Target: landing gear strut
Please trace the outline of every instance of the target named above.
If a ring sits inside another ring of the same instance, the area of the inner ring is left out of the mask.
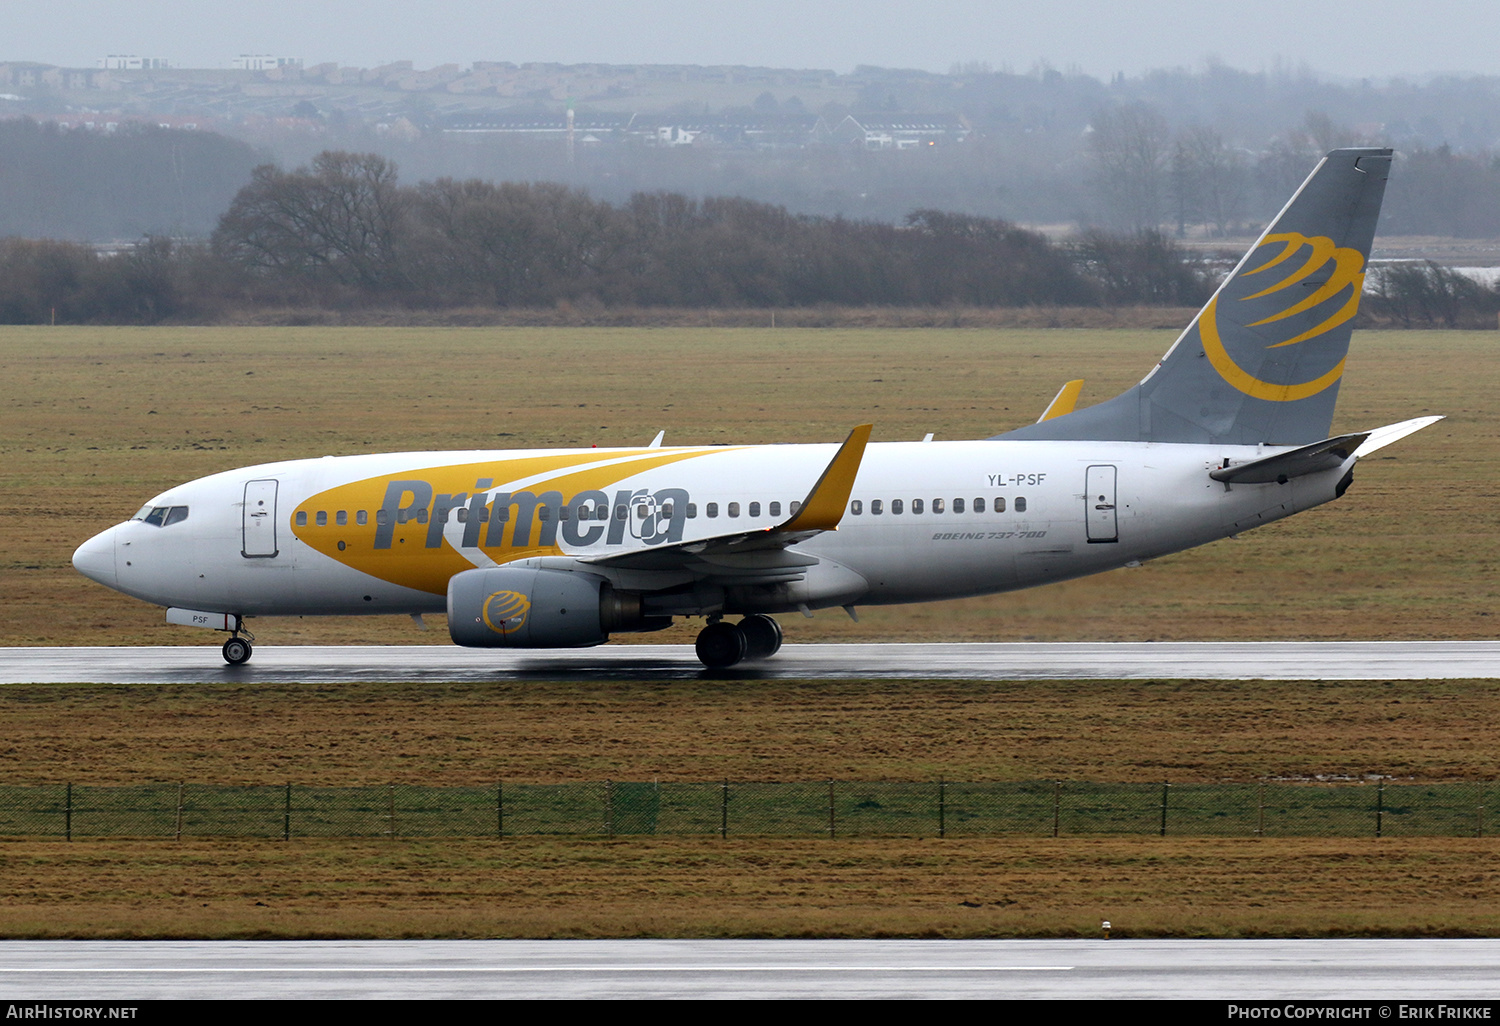
[[[249,661],[253,650],[252,646],[253,636],[242,627],[238,627],[232,636],[222,645],[222,655],[228,665],[237,666]]]
[[[698,657],[708,668],[726,668],[747,659],[755,660],[768,658],[778,651],[782,643],[782,633],[778,623],[771,617],[753,613],[736,624],[714,619],[699,633],[695,646]]]

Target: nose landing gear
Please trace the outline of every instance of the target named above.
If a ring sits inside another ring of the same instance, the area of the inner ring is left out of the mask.
[[[712,619],[699,634],[695,646],[698,657],[707,667],[717,669],[732,666],[744,660],[756,660],[768,658],[778,651],[782,643],[782,631],[777,621],[767,615],[751,614],[735,625],[719,619]]]

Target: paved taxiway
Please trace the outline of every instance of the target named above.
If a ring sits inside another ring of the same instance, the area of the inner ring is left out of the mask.
[[[0,942],[0,989],[29,999],[114,1000],[178,998],[619,998],[914,997],[1021,998],[1340,999],[1373,1002],[1372,1019],[1381,1018],[1378,1004],[1420,999],[1493,1000],[1500,991],[1500,941],[1492,940],[1327,940],[777,941],[635,940],[631,941],[197,942]]]
[[[465,649],[454,646],[257,646],[252,662],[236,668],[223,664],[216,647],[45,647],[0,649],[0,683],[319,683],[353,681],[482,681],[528,679],[688,679],[706,676],[733,679],[1236,679],[1347,680],[1500,679],[1500,641],[1440,642],[1362,642],[875,644],[786,645],[775,658],[722,671],[705,671],[688,645],[620,645],[586,649],[511,651]]]

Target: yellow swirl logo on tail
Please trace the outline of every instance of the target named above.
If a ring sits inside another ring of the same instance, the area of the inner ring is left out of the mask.
[[[1313,279],[1317,287],[1303,298],[1272,314],[1246,325],[1252,328],[1266,326],[1311,310],[1349,290],[1348,298],[1336,310],[1312,328],[1265,348],[1278,349],[1314,339],[1351,320],[1356,315],[1365,277],[1363,255],[1354,249],[1337,247],[1328,237],[1310,237],[1294,232],[1269,235],[1262,241],[1262,247],[1280,243],[1283,248],[1257,267],[1241,272],[1245,278],[1277,268],[1306,249],[1306,257],[1283,277],[1259,291],[1240,298],[1241,302],[1261,299],[1304,282],[1326,269],[1327,279]],[[1215,296],[1200,318],[1200,330],[1206,356],[1224,380],[1250,397],[1277,402],[1297,401],[1317,394],[1339,381],[1346,363],[1342,358],[1331,370],[1307,382],[1280,384],[1261,380],[1237,365],[1225,348],[1217,326],[1218,300]]]

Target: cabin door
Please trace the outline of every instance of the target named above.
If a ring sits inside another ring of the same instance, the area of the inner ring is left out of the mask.
[[[242,529],[242,555],[246,558],[270,558],[278,555],[276,531],[278,482],[274,479],[247,481],[244,494]]]
[[[1096,465],[1087,468],[1085,497],[1087,541],[1091,543],[1111,543],[1118,542],[1116,500],[1116,486],[1117,468],[1112,465]]]

